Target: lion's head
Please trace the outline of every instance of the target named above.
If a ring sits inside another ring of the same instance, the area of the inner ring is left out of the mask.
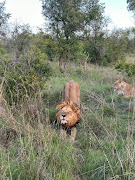
[[[118,95],[124,95],[125,93],[124,94],[124,89],[125,85],[124,84],[125,82],[120,79],[116,81],[112,87],[114,91],[118,90]]]
[[[74,126],[77,122],[78,121],[81,119],[80,110],[79,108],[75,106],[72,102],[64,102],[56,107],[58,111],[56,115],[57,119],[57,120],[59,123],[60,124],[66,127],[70,127]]]
[[[120,88],[121,88],[122,82],[122,80],[120,79],[118,80],[114,83],[112,87],[113,87],[114,91]]]

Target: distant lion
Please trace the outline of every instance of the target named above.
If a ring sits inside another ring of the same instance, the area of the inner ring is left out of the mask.
[[[77,122],[81,119],[80,108],[80,87],[77,83],[73,81],[68,81],[70,82],[67,82],[62,93],[62,103],[56,107],[58,111],[56,115],[57,120],[58,122],[61,126],[61,134],[62,136],[66,136],[67,132],[67,128],[71,128],[71,135],[70,139],[73,141],[75,140],[76,136],[76,131],[77,133],[76,126]]]
[[[118,94],[120,95],[124,95],[122,96],[129,98],[135,97],[135,87],[132,86],[124,81],[120,79],[121,80],[117,80],[112,87],[114,90],[114,91],[118,90]]]
[[[134,87],[120,79],[121,80],[117,80],[114,84],[112,88],[114,89],[114,91],[118,90],[118,95],[122,95],[127,98],[135,98],[135,87]],[[135,106],[134,104],[133,111],[135,114]]]

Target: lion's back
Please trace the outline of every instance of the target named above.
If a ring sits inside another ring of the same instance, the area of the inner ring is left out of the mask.
[[[127,83],[123,81],[123,82],[122,86],[125,93],[125,96],[128,97],[135,97],[135,87],[134,87]]]
[[[64,88],[62,95],[62,101],[69,102],[71,101],[79,107],[80,107],[80,87],[76,81],[75,83],[72,79],[71,81],[67,82]]]

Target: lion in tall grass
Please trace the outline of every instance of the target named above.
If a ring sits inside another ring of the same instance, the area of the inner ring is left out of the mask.
[[[120,79],[118,80],[114,83],[114,84],[112,88],[114,89],[114,91],[118,90],[118,94],[120,95],[124,95],[123,96],[128,98],[135,97],[135,87],[132,86],[124,81]]]
[[[73,81],[68,81],[70,82],[67,82],[62,93],[62,100],[61,104],[56,107],[58,111],[56,115],[57,120],[61,127],[61,134],[62,136],[66,136],[67,134],[67,128],[70,128],[71,130],[71,135],[70,139],[73,141],[75,140],[76,136],[76,131],[77,133],[76,126],[77,122],[81,119],[80,106],[80,87],[77,83]]]
[[[114,84],[112,88],[114,89],[114,91],[118,90],[118,95],[121,95],[127,98],[133,98],[134,100],[135,96],[135,87],[132,86],[124,81],[120,79],[118,80],[114,83]],[[134,104],[133,110],[134,114],[135,112],[135,106]],[[132,102],[134,103],[134,101]]]

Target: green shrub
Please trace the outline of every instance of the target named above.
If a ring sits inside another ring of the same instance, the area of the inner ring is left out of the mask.
[[[115,69],[119,69],[118,70],[123,72],[123,71],[127,73],[129,77],[130,76],[131,76],[135,75],[135,64],[123,62],[122,61],[118,61],[115,66]]]
[[[7,65],[10,61],[10,57],[7,53],[5,49],[1,47],[3,45],[0,44],[0,84],[2,80],[2,76],[3,77],[6,70]]]
[[[18,73],[22,70],[21,68],[19,69],[15,67],[13,68],[15,69],[11,69],[10,73],[8,70],[5,74],[5,79],[6,79],[3,86],[3,94],[8,103],[11,104],[14,102],[19,102],[22,98],[24,99],[29,96],[32,97],[38,90],[43,88],[44,87],[44,83],[41,78],[40,80],[37,75],[38,74],[33,73],[33,71],[23,72],[25,73]]]
[[[46,54],[41,52],[40,49],[39,49],[34,45],[32,46],[31,46],[29,50],[28,50],[26,54],[22,55],[20,59],[21,59],[22,62],[24,62],[24,67],[28,69],[30,68],[34,68],[32,69],[39,75],[37,76],[41,75],[44,78],[46,78],[50,76],[52,72],[51,69],[49,62],[47,59],[47,55]]]
[[[12,102],[17,102],[21,100],[22,98],[24,99],[29,96],[29,97],[33,97],[34,94],[40,90],[41,90],[44,88],[45,82],[49,77],[52,73],[52,71],[49,63],[45,54],[41,53],[41,51],[34,46],[31,47],[31,48],[25,55],[21,56],[21,62],[19,62],[15,64],[11,62],[6,65],[7,67],[5,72],[5,82],[3,88],[4,96],[9,104],[12,104]],[[0,66],[2,69],[3,67],[4,66]]]

